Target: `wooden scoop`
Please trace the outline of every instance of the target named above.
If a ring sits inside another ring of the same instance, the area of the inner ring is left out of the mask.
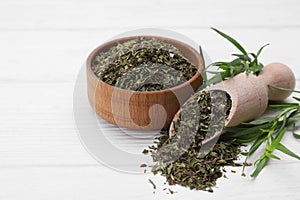
[[[262,72],[258,76],[250,74],[248,76],[244,73],[217,84],[203,90],[207,91],[218,90],[222,90],[228,93],[230,97],[232,102],[232,106],[229,114],[227,119],[225,123],[225,127],[230,127],[238,125],[242,123],[256,118],[262,115],[266,111],[268,104],[268,100],[277,101],[283,100],[291,94],[291,92],[280,90],[268,86],[274,86],[291,89],[295,89],[295,77],[293,73],[290,68],[283,64],[279,63],[271,63],[263,68]],[[221,133],[217,133],[211,137],[204,140],[203,144],[219,137]],[[175,133],[172,122],[170,127],[169,134],[170,137],[174,135]],[[173,121],[178,121],[181,108],[176,114],[173,119]]]

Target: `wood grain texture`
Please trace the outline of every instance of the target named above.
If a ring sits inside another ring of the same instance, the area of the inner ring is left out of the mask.
[[[83,29],[79,31],[63,30],[30,30],[32,31],[17,30],[1,31],[0,38],[0,53],[2,59],[0,65],[0,82],[6,83],[10,81],[15,82],[67,82],[71,83],[75,81],[77,74],[91,51],[104,42],[114,36],[128,30],[129,29],[114,29],[96,30],[92,31]],[[298,79],[300,78],[300,70],[298,58],[293,52],[297,52],[300,43],[297,39],[300,33],[300,29],[277,29],[263,28],[258,30],[250,28],[244,29],[229,29],[227,28],[223,31],[234,37],[244,45],[249,51],[256,52],[263,44],[268,43],[272,44],[262,52],[260,59],[264,64],[275,62],[279,62],[284,63],[291,67]],[[189,37],[201,46],[208,56],[207,64],[213,61],[225,60],[226,61],[232,59],[230,53],[238,53],[232,45],[208,29],[187,29],[174,28],[174,30]],[[37,55],[38,58],[34,59],[32,55]]]
[[[204,62],[202,57],[195,49],[188,45],[179,41],[170,38],[156,37],[157,38],[175,46],[175,47],[179,49],[183,56],[189,60],[198,70],[195,75],[184,83],[174,87],[160,91],[144,92],[139,92],[117,88],[105,83],[95,75],[91,68],[94,59],[101,51],[105,51],[109,48],[119,43],[125,42],[129,40],[135,39],[138,37],[135,36],[131,37],[124,37],[107,42],[95,49],[88,57],[86,66],[87,74],[87,79],[88,95],[91,106],[99,116],[110,122],[119,126],[134,129],[154,130],[169,127],[169,126],[174,115],[183,103],[202,84],[202,79],[201,74],[204,68]]]
[[[225,81],[208,88],[208,90],[213,90],[218,89],[226,91],[230,95],[232,102],[232,107],[229,114],[228,119],[225,123],[225,126],[229,127],[236,126],[244,122],[260,117],[266,110],[268,105],[268,101],[282,101],[292,94],[289,92],[274,89],[269,87],[269,85],[286,88],[293,90],[296,82],[295,77],[291,70],[285,65],[277,63],[266,65],[259,76],[252,75],[240,74],[236,76],[231,79]]]
[[[220,179],[215,194],[191,191],[178,187],[174,189],[180,192],[173,196],[157,191],[156,195],[152,195],[152,189],[147,179],[152,178],[162,188],[163,178],[159,176],[126,174],[117,172],[103,166],[93,159],[82,146],[78,138],[74,123],[72,102],[75,79],[87,56],[93,49],[113,36],[128,30],[144,27],[155,27],[168,28],[186,35],[202,46],[212,61],[231,59],[229,53],[237,53],[232,46],[211,31],[209,27],[214,26],[235,37],[248,49],[254,52],[265,43],[272,43],[262,52],[261,59],[262,63],[281,62],[292,68],[298,79],[298,90],[300,74],[298,50],[300,44],[298,38],[300,33],[299,10],[300,5],[298,0],[262,1],[258,0],[248,1],[233,0],[223,1],[206,1],[190,0],[186,1],[158,0],[149,1],[143,0],[116,1],[80,0],[24,0],[1,0],[0,5],[0,92],[0,200],[31,199],[179,199],[199,199],[203,198],[216,199],[250,199],[270,198],[275,199],[297,199],[299,195],[299,162],[280,153],[281,161],[272,161],[256,180],[240,177],[240,172],[228,175],[230,179]],[[135,151],[152,143],[151,139],[139,144],[116,132],[109,137],[114,144]],[[283,143],[299,155],[299,141],[294,140],[290,133],[283,138]],[[254,169],[248,167],[247,175]],[[250,161],[260,155],[256,153]]]
[[[197,29],[203,27],[207,28],[211,26],[223,27],[262,28],[268,27],[273,28],[292,28],[299,27],[298,12],[300,7],[297,0],[278,0],[275,2],[271,0],[245,2],[237,0],[229,0],[225,2],[221,0],[213,0],[209,2],[194,0],[188,0],[184,1],[176,0],[156,0],[152,1],[142,0],[139,1],[135,0],[124,1],[112,0],[104,0],[98,1],[94,0],[82,1],[78,0],[74,1],[70,0],[40,1],[36,0],[24,1],[13,0],[9,1],[1,1],[0,26],[1,29],[21,30],[31,30],[36,29],[49,30],[79,30],[88,29],[92,30],[119,29],[119,27],[130,29],[138,27],[161,27],[174,29],[179,27],[184,28],[192,28]]]

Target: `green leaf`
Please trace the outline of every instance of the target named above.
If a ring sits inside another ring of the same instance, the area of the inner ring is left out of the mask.
[[[245,130],[247,130],[247,128],[238,126],[236,127],[226,127],[225,126],[224,131],[232,133],[240,133],[244,131]]]
[[[208,73],[216,75],[214,74],[220,74],[220,71],[205,71]]]
[[[251,156],[261,145],[265,140],[265,137],[260,136],[262,137],[257,138],[257,140],[253,143],[248,152],[248,156]]]
[[[264,157],[262,158],[261,158],[257,164],[257,166],[255,170],[251,175],[251,177],[257,177],[257,176],[262,170],[266,165],[269,159],[268,157]]]
[[[261,137],[264,137],[265,138],[267,133],[265,131],[261,130],[261,131],[256,133],[244,135],[242,135],[238,137],[234,137],[237,141],[238,143],[243,144],[249,143],[254,141]]]
[[[207,77],[207,68],[204,68],[203,72],[202,73],[203,82],[207,82],[208,78]]]
[[[300,116],[300,110],[298,109],[296,109],[290,113],[288,117],[289,118],[291,118],[296,117],[296,118]]]
[[[290,127],[291,125],[295,125],[296,122],[300,120],[300,111],[299,107],[298,109],[295,108],[289,115],[287,118],[286,127]]]
[[[246,144],[252,142],[256,140],[260,137],[265,137],[267,133],[262,130],[259,132],[248,134],[243,134],[243,132],[239,133],[230,134],[232,135],[228,138],[234,138],[238,143],[242,144]]]
[[[202,66],[206,66],[206,62],[204,58],[203,52],[201,47],[199,44],[199,53],[202,59],[203,64],[204,65]],[[207,80],[207,77],[203,77],[203,79]],[[204,67],[204,71],[207,69]],[[206,74],[206,72],[204,76],[208,75]]]
[[[281,90],[291,92],[300,93],[300,91],[287,88],[280,87],[272,85],[270,85],[268,86],[279,90]]]
[[[228,132],[233,132],[232,137],[237,138],[242,137],[240,136],[255,134],[262,133],[263,131],[261,130],[266,129],[267,129],[272,125],[268,123],[260,125],[257,126],[247,127],[240,128],[242,127],[230,127],[223,129]]]
[[[217,66],[228,65],[228,62],[213,62],[215,63],[211,63],[207,68],[211,66]]]
[[[235,59],[229,63],[228,62],[228,66],[237,66],[243,64],[243,60],[239,58],[238,58],[236,59]]]
[[[268,117],[259,119],[249,122],[241,123],[244,125],[259,125],[269,123],[275,120],[275,118],[273,117]]]
[[[249,152],[241,152],[240,154],[244,156],[248,156],[249,154]]]
[[[258,64],[257,64],[253,62],[250,63],[250,68],[249,68],[251,72],[257,76],[259,75],[259,74],[262,70],[264,66],[265,65],[260,64],[262,63]]]
[[[232,73],[231,75],[230,70],[225,71],[220,73],[222,79],[220,80],[226,80],[224,79],[231,78],[232,77]]]
[[[255,53],[249,53],[249,55],[250,55],[255,59],[257,57]]]
[[[297,106],[300,104],[296,103],[270,103],[268,106],[271,108],[288,108],[292,106]]]
[[[249,143],[252,142],[257,139],[259,135],[250,135],[252,136],[245,137],[241,137],[236,139],[238,143],[243,144]]]
[[[282,144],[280,143],[279,143],[276,148],[278,150],[286,154],[299,160],[300,160],[300,157],[294,153]]]
[[[262,51],[266,46],[271,45],[269,44],[270,43],[266,44],[259,49],[256,55],[256,60],[258,58]]]
[[[236,47],[245,55],[247,55],[247,53],[243,47],[234,39],[226,34],[212,27],[211,29],[215,31],[226,39],[230,42]]]
[[[198,88],[196,92],[200,91],[208,86],[213,85],[217,83],[222,81],[222,77],[221,73],[219,73],[215,75],[211,78],[205,82]]]
[[[300,101],[300,98],[296,97],[293,97],[295,100]]]
[[[286,127],[282,129],[277,136],[274,141],[273,143],[272,141],[271,148],[272,151],[277,147],[285,133],[287,129],[287,127]]]
[[[300,120],[300,115],[296,115],[298,116],[290,117],[288,119],[288,125],[286,126],[290,126],[291,124],[296,122]]]
[[[300,139],[300,134],[294,133],[293,132],[293,136],[297,139]]]
[[[266,154],[265,154],[268,158],[272,158],[278,160],[279,160],[281,159],[277,156],[271,153],[266,152]]]
[[[236,56],[242,60],[247,61],[251,61],[251,57],[250,59],[249,56],[242,54],[233,54],[231,55]]]

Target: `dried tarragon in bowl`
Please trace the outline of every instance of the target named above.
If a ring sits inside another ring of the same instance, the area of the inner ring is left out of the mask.
[[[179,118],[181,119],[173,125],[176,132],[171,138],[168,130],[162,130],[160,135],[157,139],[157,144],[149,147],[153,161],[156,163],[151,170],[155,174],[159,173],[166,177],[166,181],[171,185],[177,184],[191,189],[204,190],[212,192],[212,187],[216,185],[216,180],[223,175],[223,166],[236,166],[234,162],[238,157],[240,153],[240,145],[233,140],[220,140],[215,143],[217,144],[206,147],[202,143],[205,137],[208,137],[215,132],[222,131],[227,117],[231,108],[231,101],[229,95],[223,91],[216,90],[207,92],[206,91],[198,92],[183,105]]]
[[[91,68],[97,77],[98,77],[103,81],[113,86],[120,87],[120,88],[138,91],[155,91],[170,88],[179,85],[192,78],[197,72],[198,68],[189,62],[175,46],[157,38],[151,38],[139,37],[113,46],[104,52],[100,52],[94,59]]]

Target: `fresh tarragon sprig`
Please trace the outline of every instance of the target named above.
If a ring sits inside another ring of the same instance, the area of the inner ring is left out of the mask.
[[[251,175],[252,177],[256,177],[266,165],[269,159],[281,159],[273,153],[276,149],[290,156],[300,160],[300,157],[283,145],[281,141],[288,128],[292,128],[293,135],[296,139],[300,139],[300,134],[295,133],[296,126],[300,119],[300,98],[296,97],[293,97],[298,103],[269,103],[268,108],[275,108],[277,112],[274,112],[273,116],[267,118],[259,119],[246,123],[244,123],[237,127],[225,128],[225,132],[231,132],[230,137],[235,139],[242,144],[248,144],[252,142],[252,144],[248,152],[243,153],[246,157],[244,164],[244,171],[248,158],[265,143],[264,152],[255,162],[254,164],[256,168]],[[213,63],[206,68],[204,72],[204,80],[205,82],[202,88],[212,85],[232,77],[240,73],[244,73],[258,75],[263,70],[264,65],[257,60],[262,51],[268,44],[261,47],[256,54],[247,52],[236,40],[224,33],[214,28],[211,28],[226,39],[236,47],[242,54],[232,54],[236,58],[229,62],[217,62]],[[212,78],[207,79],[208,68],[211,66],[216,66],[222,71],[212,72],[216,74]],[[268,86],[281,90],[286,90],[292,92],[300,93],[299,91],[291,90],[285,88],[281,88],[273,86]]]
[[[297,139],[300,139],[300,135],[295,132],[297,124],[300,119],[300,98],[293,97],[298,103],[269,103],[268,107],[276,110],[275,114],[273,116],[255,120],[247,123],[244,123],[236,127],[225,128],[225,132],[230,132],[230,136],[236,139],[239,143],[246,144],[253,142],[249,150],[242,155],[246,156],[245,163],[250,156],[265,143],[264,152],[260,157],[260,158],[256,160],[254,164],[257,167],[251,175],[252,177],[256,177],[266,165],[269,159],[275,159],[280,160],[280,158],[273,153],[276,150],[280,151],[290,156],[300,160],[300,157],[283,145],[281,141],[286,132],[288,128],[292,129],[293,136]]]
[[[241,53],[235,54],[231,54],[235,57],[232,61],[226,62],[225,61],[219,62],[215,62],[206,67],[204,71],[204,83],[201,88],[201,89],[214,84],[235,76],[240,73],[244,73],[258,75],[261,71],[263,69],[264,65],[258,61],[258,58],[264,48],[270,44],[267,44],[263,46],[258,50],[256,54],[254,53],[247,53],[247,51],[234,39],[228,35],[214,28],[211,29],[215,31],[226,39],[236,47],[240,52]],[[208,68],[212,66],[215,66],[220,70],[216,72],[208,71]],[[212,78],[208,79],[207,78],[207,73],[215,74]]]

